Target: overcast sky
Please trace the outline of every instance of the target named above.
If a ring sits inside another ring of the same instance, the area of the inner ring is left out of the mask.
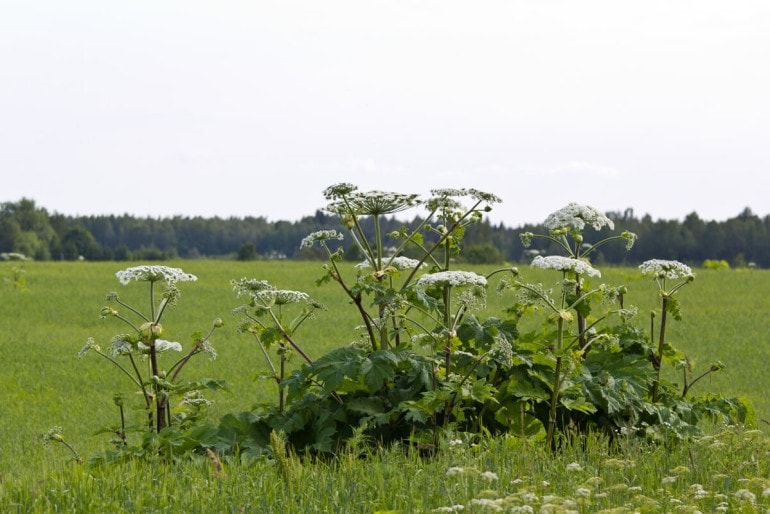
[[[503,197],[490,219],[512,226],[539,221],[573,200],[606,211],[634,208],[635,215],[677,220],[694,211],[707,220],[725,220],[748,207],[761,216],[770,213],[770,2],[765,0],[523,1],[338,1],[330,0],[232,1],[0,0],[0,202],[30,198],[49,211],[72,215],[129,213],[138,216],[263,216],[271,220],[295,220],[324,206],[323,188],[339,182],[351,182],[363,189],[427,194],[432,187],[474,187]]]

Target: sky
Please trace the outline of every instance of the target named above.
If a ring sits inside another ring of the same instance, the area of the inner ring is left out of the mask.
[[[427,195],[434,188],[476,188],[502,197],[488,218],[511,227],[538,222],[572,201],[587,204],[605,212],[632,209],[638,218],[648,213],[655,219],[682,219],[694,211],[704,220],[726,220],[748,208],[760,216],[770,214],[770,1],[646,0],[430,1],[198,0],[0,0],[0,203],[28,198],[51,213],[90,215],[264,217],[271,221],[297,220],[325,206],[324,188],[345,181],[360,188]]]

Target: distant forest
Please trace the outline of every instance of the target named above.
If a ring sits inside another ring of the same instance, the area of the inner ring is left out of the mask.
[[[245,260],[268,259],[321,259],[325,256],[316,248],[300,250],[300,240],[316,230],[333,229],[345,232],[336,216],[320,211],[294,222],[284,221],[269,222],[263,217],[229,218],[177,217],[165,218],[139,218],[127,215],[69,216],[49,212],[28,199],[0,204],[0,252],[22,254],[35,260],[152,261],[175,259],[220,258]],[[640,237],[629,253],[622,244],[603,246],[592,259],[599,264],[634,265],[653,258],[677,260],[698,267],[705,261],[724,261],[733,267],[753,266],[770,269],[770,215],[760,218],[748,208],[736,216],[725,221],[704,221],[694,212],[680,220],[653,220],[649,214],[638,219],[630,208],[622,212],[606,212],[607,216],[615,222],[615,235],[629,229]],[[518,235],[523,232],[547,233],[542,224],[510,227],[485,221],[469,227],[462,243],[462,259],[473,264],[529,261],[533,249],[545,254],[558,252],[537,238],[529,250],[523,247]],[[386,218],[382,231],[394,231],[406,226],[416,226],[418,220]],[[607,230],[597,233],[586,230],[586,243],[598,241],[608,235]],[[347,260],[357,260],[359,256],[349,242],[342,240]]]

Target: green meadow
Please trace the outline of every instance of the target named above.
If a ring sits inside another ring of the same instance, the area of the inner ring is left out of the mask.
[[[652,448],[630,440],[615,455],[600,438],[553,455],[510,436],[472,446],[459,444],[433,459],[424,459],[401,448],[390,449],[364,459],[343,455],[332,461],[242,464],[225,460],[221,469],[205,458],[176,466],[152,467],[138,462],[93,470],[76,463],[63,444],[43,445],[41,435],[54,425],[62,428],[65,439],[84,459],[108,446],[109,434],[95,434],[99,429],[116,424],[118,412],[112,400],[116,392],[133,393],[133,385],[93,352],[78,360],[78,353],[89,336],[104,347],[121,328],[115,320],[99,318],[105,295],[113,290],[132,303],[146,301],[146,290],[133,284],[122,286],[114,275],[124,264],[77,262],[1,262],[0,267],[0,346],[3,358],[0,376],[0,512],[374,512],[378,511],[467,512],[764,512],[770,505],[770,444],[765,437],[770,417],[766,369],[770,359],[770,270],[696,270],[695,281],[679,292],[684,319],[670,322],[666,338],[690,357],[696,376],[718,360],[726,369],[699,382],[692,393],[716,392],[750,399],[756,411],[758,431],[739,427],[709,427],[710,436],[672,449]],[[192,333],[205,332],[217,316],[226,322],[212,339],[218,355],[216,360],[198,359],[185,369],[185,374],[225,379],[230,391],[213,393],[210,414],[215,420],[227,413],[248,410],[253,403],[276,400],[276,384],[253,376],[266,370],[258,349],[248,337],[238,333],[231,310],[239,305],[228,281],[242,277],[265,279],[279,288],[305,291],[328,308],[297,335],[312,358],[352,341],[357,317],[335,284],[314,285],[322,273],[320,262],[268,261],[249,262],[193,260],[165,263],[196,275],[199,280],[181,284],[180,302],[163,317],[166,333],[184,346],[191,344]],[[638,324],[649,327],[649,313],[659,301],[655,284],[634,268],[602,268],[602,282],[627,285],[630,292],[624,302],[639,307]],[[485,309],[488,315],[500,315],[508,300],[495,294],[492,282]],[[552,283],[554,274],[521,266],[521,275],[530,282]],[[24,266],[24,287],[15,286],[13,269]],[[668,368],[668,380],[682,381]],[[493,267],[473,267],[487,273]]]

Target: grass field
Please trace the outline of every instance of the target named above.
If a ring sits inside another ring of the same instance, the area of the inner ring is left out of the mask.
[[[78,511],[237,512],[369,512],[384,510],[414,511],[464,505],[472,512],[495,508],[480,500],[509,499],[508,507],[525,505],[524,496],[537,511],[551,495],[566,509],[584,513],[627,504],[630,512],[673,512],[672,499],[707,513],[726,503],[732,512],[763,512],[760,505],[768,505],[768,446],[761,433],[730,430],[714,435],[723,449],[712,453],[707,445],[653,457],[653,470],[636,461],[606,468],[607,452],[574,449],[574,453],[544,457],[513,438],[488,442],[489,448],[458,448],[430,463],[394,450],[361,463],[351,460],[299,465],[286,476],[266,463],[255,469],[243,469],[235,464],[225,471],[228,479],[214,477],[208,461],[192,463],[180,469],[144,469],[140,464],[92,472],[73,464],[63,446],[44,448],[39,436],[52,426],[62,426],[66,438],[85,458],[105,445],[106,437],[93,435],[99,428],[115,423],[116,411],[111,399],[116,391],[132,391],[131,385],[94,354],[78,360],[77,354],[89,335],[106,347],[111,336],[122,330],[114,320],[99,319],[106,292],[115,291],[131,302],[146,302],[145,290],[135,284],[122,287],[113,274],[125,266],[115,263],[50,263],[24,262],[26,290],[15,289],[10,281],[0,283],[0,321],[2,353],[0,419],[0,505],[12,505],[9,511]],[[230,310],[238,305],[228,280],[244,277],[266,279],[280,288],[304,290],[329,308],[303,334],[303,345],[313,357],[350,341],[356,317],[334,285],[314,286],[321,273],[321,263],[281,262],[183,261],[169,264],[199,276],[197,282],[180,284],[182,294],[178,306],[166,314],[164,325],[169,337],[189,345],[191,333],[205,331],[216,316],[229,323],[212,338],[219,356],[213,363],[201,358],[188,373],[224,379],[230,384],[231,393],[215,393],[214,417],[247,409],[252,403],[272,399],[274,384],[250,379],[263,365],[252,341],[237,333]],[[695,392],[713,391],[750,398],[760,419],[770,419],[765,363],[770,362],[770,298],[770,272],[762,270],[696,270],[696,280],[679,293],[685,319],[670,325],[667,338],[691,357],[698,370],[718,360],[727,368],[707,383],[699,383]],[[625,302],[639,306],[641,324],[648,326],[647,313],[657,305],[655,284],[632,268],[602,268],[604,283],[625,283],[631,292]],[[521,267],[526,281],[550,283],[555,279],[545,271]],[[498,314],[507,300],[490,292],[486,311]],[[16,263],[0,263],[0,278],[9,279]],[[633,461],[642,450],[629,443],[627,460]],[[581,471],[564,474],[565,466],[577,462]],[[446,475],[452,466],[470,471]],[[693,484],[709,492],[700,499]],[[264,509],[253,495],[261,495]]]

